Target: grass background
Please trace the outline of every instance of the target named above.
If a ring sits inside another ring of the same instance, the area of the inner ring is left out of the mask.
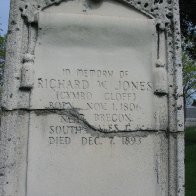
[[[196,127],[191,127],[193,128],[186,128],[185,133],[185,190],[186,196],[196,196]]]

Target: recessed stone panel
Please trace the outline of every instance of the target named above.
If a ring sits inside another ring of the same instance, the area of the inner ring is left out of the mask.
[[[38,22],[39,28],[37,44],[35,50],[35,83],[32,91],[31,108],[42,109],[48,108],[53,109],[73,109],[94,127],[100,129],[110,132],[111,131],[153,130],[161,128],[156,126],[157,120],[156,116],[157,108],[162,105],[166,105],[166,99],[162,98],[158,103],[156,100],[156,95],[154,95],[153,72],[156,62],[157,38],[154,21],[146,16],[140,15],[131,9],[132,17],[106,16],[100,14],[78,14],[46,12],[41,12],[38,17]],[[167,118],[167,111],[164,112],[161,122]],[[164,126],[167,127],[167,120]]]

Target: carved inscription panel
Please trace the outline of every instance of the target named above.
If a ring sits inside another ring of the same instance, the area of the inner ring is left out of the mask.
[[[155,39],[156,35],[153,20],[146,17],[133,19],[134,18],[109,16],[72,14],[56,13],[47,13],[43,12],[39,14],[39,31],[37,44],[35,52],[35,85],[32,94],[31,108],[69,109],[73,109],[93,126],[108,132],[112,131],[151,130],[156,129],[155,102],[155,96],[153,90],[153,76],[152,71],[155,64],[155,52],[156,46]]]
[[[167,141],[164,131],[153,132],[160,129],[160,124],[166,121],[167,112],[160,112],[160,108],[167,109],[166,99],[154,95],[153,72],[157,57],[157,38],[154,20],[135,11],[118,4],[106,1],[98,8],[80,12],[77,6],[82,2],[69,1],[66,9],[66,3],[61,6],[43,11],[38,15],[38,37],[35,49],[35,62],[34,66],[35,74],[31,98],[30,107],[35,110],[30,115],[27,184],[27,196],[52,196],[56,195],[87,196],[124,196],[133,195],[146,196],[167,195],[167,173],[164,169],[168,166]],[[111,12],[107,15],[108,8]]]

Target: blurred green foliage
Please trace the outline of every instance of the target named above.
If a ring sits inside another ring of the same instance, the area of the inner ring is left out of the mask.
[[[196,62],[185,52],[184,51],[182,56],[183,72],[183,84],[184,100],[186,106],[186,102],[188,102],[193,94],[196,93]]]

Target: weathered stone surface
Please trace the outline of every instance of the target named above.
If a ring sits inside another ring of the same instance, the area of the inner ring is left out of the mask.
[[[167,111],[163,111],[163,119],[158,116],[160,105],[168,106],[164,97],[157,103],[157,99],[153,91],[153,69],[152,64],[155,64],[155,55],[153,50],[156,46],[155,27],[153,20],[142,17],[138,18],[137,13],[135,20],[133,13],[131,19],[124,17],[88,15],[65,14],[52,12],[54,13],[39,13],[39,38],[36,45],[35,54],[36,58],[34,67],[35,73],[35,82],[31,100],[31,108],[42,108],[61,109],[74,108],[91,125],[97,128],[107,131],[117,131],[122,130],[126,131],[139,130],[155,130],[160,128],[156,127],[156,121],[166,121],[157,123],[165,124],[161,128],[166,130],[167,126]]]
[[[28,196],[41,195],[47,192],[47,196],[58,195],[65,193],[69,195],[91,195],[98,196],[102,195],[106,196],[111,195],[149,195],[153,196],[160,195],[167,195],[167,177],[168,172],[167,167],[168,163],[167,156],[167,152],[168,141],[165,133],[147,134],[138,133],[132,134],[125,133],[117,134],[102,134],[93,130],[79,122],[75,122],[65,115],[58,115],[53,113],[49,113],[44,116],[37,113],[31,115],[31,119],[29,141],[29,158],[27,182]],[[142,188],[138,187],[142,184]]]
[[[12,0],[7,50],[4,91],[2,101],[1,151],[0,180],[0,195],[28,196],[79,195],[105,196],[126,195],[152,196],[163,195],[180,196],[184,195],[184,188],[183,115],[180,40],[178,5],[177,1],[157,1],[151,0],[133,1],[91,1],[33,0]]]

